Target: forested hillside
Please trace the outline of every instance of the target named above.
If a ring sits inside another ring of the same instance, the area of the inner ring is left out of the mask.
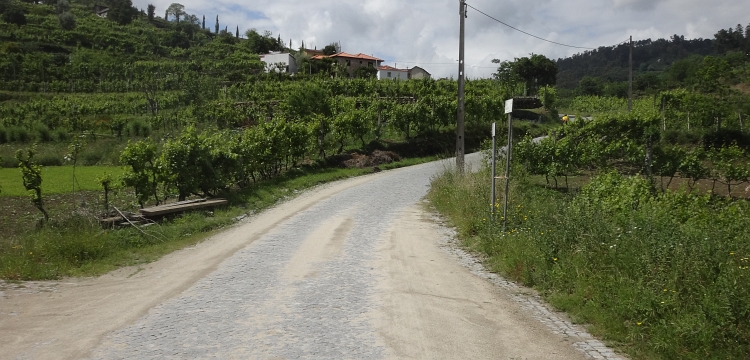
[[[637,93],[648,93],[673,88],[696,85],[702,68],[710,67],[714,59],[721,59],[716,62],[720,68],[736,68],[750,61],[750,24],[745,30],[740,24],[735,27],[718,31],[712,39],[687,39],[683,36],[675,35],[669,39],[645,40],[637,40],[633,42],[634,88]],[[613,47],[602,47],[566,58],[557,60],[558,71],[557,84],[561,89],[577,90],[579,95],[604,95],[625,97],[627,92],[629,45],[624,43]]]

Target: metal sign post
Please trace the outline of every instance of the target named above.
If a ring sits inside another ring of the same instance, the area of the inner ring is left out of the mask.
[[[512,140],[512,119],[513,103],[513,99],[511,99],[506,101],[505,106],[505,113],[508,114],[508,140],[507,145],[505,150],[506,158],[505,185],[504,199],[503,216],[503,234],[506,230],[507,222],[507,209],[509,193],[509,188],[510,168],[511,162]]]
[[[495,207],[496,199],[496,123],[493,121],[491,130],[492,140],[492,153],[491,176],[491,220],[495,221],[494,220]]]

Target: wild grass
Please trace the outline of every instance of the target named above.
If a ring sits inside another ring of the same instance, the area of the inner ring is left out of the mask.
[[[523,176],[515,178],[509,199],[508,229],[504,234],[500,227],[501,213],[493,223],[489,216],[489,175],[486,169],[480,173],[461,175],[447,173],[435,180],[429,197],[433,205],[457,227],[459,235],[466,245],[488,256],[487,266],[514,280],[538,289],[551,304],[569,313],[578,321],[590,324],[590,330],[637,359],[750,359],[750,280],[750,204],[744,200],[734,200],[683,191],[654,192],[648,181],[640,177],[623,177],[617,174],[602,174],[577,192],[565,193],[546,188]]]
[[[93,217],[81,215],[58,214],[44,227],[8,237],[0,236],[0,278],[8,280],[30,280],[55,279],[67,276],[92,276],[102,274],[119,267],[151,262],[170,252],[201,241],[210,235],[234,222],[234,218],[242,214],[258,212],[283,200],[292,198],[304,190],[320,184],[371,173],[373,169],[319,168],[303,168],[290,171],[275,179],[260,182],[239,192],[222,194],[230,200],[230,206],[222,209],[188,213],[146,228],[149,236],[129,227],[117,230],[103,229]],[[435,156],[408,159],[381,166],[380,169],[390,169],[435,160]],[[14,198],[0,198],[0,203]]]

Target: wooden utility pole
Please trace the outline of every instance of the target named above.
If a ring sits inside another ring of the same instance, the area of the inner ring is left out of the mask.
[[[633,49],[632,36],[630,36],[629,45],[629,74],[628,97],[628,111],[632,111],[633,88]]]
[[[464,68],[465,52],[464,48],[465,24],[466,12],[467,8],[465,0],[459,0],[460,4],[460,25],[459,48],[458,92],[457,124],[456,133],[456,165],[457,169],[461,174],[464,170],[464,154],[465,102],[464,104],[465,90]]]

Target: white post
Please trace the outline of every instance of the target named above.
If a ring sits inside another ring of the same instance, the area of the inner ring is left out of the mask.
[[[494,220],[495,207],[496,197],[496,124],[497,123],[493,122],[491,131],[492,141],[492,153],[491,176],[491,205],[490,203],[491,211],[491,219]]]

